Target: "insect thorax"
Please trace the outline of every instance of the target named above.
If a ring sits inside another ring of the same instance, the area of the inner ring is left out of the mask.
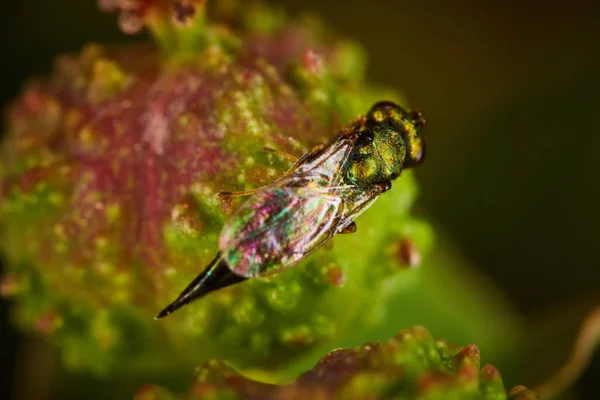
[[[361,133],[361,137],[358,142],[356,147],[350,156],[346,169],[345,177],[346,183],[358,186],[369,186],[375,184],[389,182],[397,178],[401,173],[406,155],[407,149],[402,135],[389,124],[385,122],[371,123]]]

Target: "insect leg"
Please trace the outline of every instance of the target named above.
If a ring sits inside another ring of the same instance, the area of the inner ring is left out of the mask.
[[[264,150],[280,155],[283,157],[291,159],[295,159],[295,163],[284,175],[284,176],[289,174],[295,170],[299,166],[308,161],[321,152],[325,148],[325,144],[319,144],[314,147],[307,153],[302,156],[303,157],[297,158],[288,154],[269,147],[264,147]],[[255,193],[264,189],[268,185],[261,187],[238,192],[222,191],[217,194],[218,198],[223,201],[228,199],[232,197],[237,197],[251,195]]]
[[[379,194],[383,193],[391,189],[392,185],[392,183],[391,182],[387,182],[385,183],[377,184],[373,185],[373,186],[375,190],[380,192]]]
[[[251,195],[265,188],[264,186],[262,187],[256,188],[243,191],[232,192],[228,191],[220,191],[217,195],[220,200],[226,200],[229,198],[234,197],[238,197]]]
[[[342,234],[350,234],[356,232],[357,228],[357,226],[355,222],[353,220],[351,223],[346,226],[340,231],[337,233]]]
[[[302,156],[303,157],[297,158],[288,154],[269,147],[264,147],[264,151],[272,152],[286,158],[295,160],[295,164],[283,175],[286,175],[294,171],[296,168],[312,158],[319,153],[325,148],[325,144],[319,144],[314,147],[307,153]],[[266,186],[261,187],[242,191],[233,192],[227,191],[220,191],[217,195],[219,199],[223,201],[228,199],[232,197],[237,197],[251,195],[259,191],[263,190]]]
[[[362,188],[352,187],[347,188],[346,196],[347,196],[351,199],[353,198],[352,193],[358,195],[356,199],[352,201],[345,201],[344,207],[348,209],[344,213],[344,218],[347,222],[348,219],[353,220],[371,205],[375,201],[378,196],[391,188],[391,182],[385,182],[387,183],[376,184],[366,189]],[[356,231],[356,226],[353,222],[349,224],[338,233],[352,233]]]
[[[276,154],[293,162],[297,162],[299,158],[295,156],[285,152],[280,151],[270,147],[265,146],[264,148],[263,146],[264,151]]]
[[[300,166],[309,161],[319,154],[326,147],[324,144],[320,143],[321,144],[318,144],[309,151],[299,158],[295,163],[286,173],[286,175],[292,172]]]
[[[321,143],[315,145],[310,151],[302,156],[297,162],[298,163],[304,162],[309,160],[319,153],[325,148],[325,144]]]

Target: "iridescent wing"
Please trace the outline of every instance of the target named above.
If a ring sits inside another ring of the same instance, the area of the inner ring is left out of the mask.
[[[373,203],[377,196],[390,187],[381,184],[368,188],[358,188],[353,186],[331,187],[320,187],[312,180],[312,185],[286,185],[268,188],[251,197],[234,215],[223,228],[220,240],[220,248],[223,258],[233,272],[244,277],[254,277],[274,274],[290,267],[313,252],[348,225],[361,213]],[[292,181],[298,177],[290,177]]]
[[[360,133],[358,130],[354,129],[340,134],[335,140],[324,146],[318,146],[300,158],[280,180],[287,180],[291,176],[296,175],[300,178],[304,176],[318,175],[320,179],[327,179],[330,186],[334,186],[340,183],[341,177],[341,173],[359,137]]]
[[[220,239],[220,248],[223,258],[235,274],[245,277],[263,276],[274,273],[291,266],[318,248],[333,235],[338,224],[342,200],[339,196],[331,195],[327,189],[298,186],[279,186],[268,188],[254,195],[242,205],[224,227]]]

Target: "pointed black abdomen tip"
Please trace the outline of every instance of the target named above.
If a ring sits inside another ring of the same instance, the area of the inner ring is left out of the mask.
[[[198,287],[202,286],[197,284],[197,280],[194,280],[190,286],[188,286],[176,300],[171,303],[156,315],[155,320],[163,318],[187,304],[196,298],[201,296],[203,294],[198,292]],[[202,273],[201,276],[205,276]],[[201,282],[204,280],[202,278]]]
[[[176,300],[167,306],[153,318],[156,320],[165,317],[173,312],[178,310],[196,298],[201,297],[204,293],[198,292],[198,286],[202,287],[194,282],[197,282],[194,280],[192,288],[188,287],[179,296]]]
[[[159,312],[154,318],[154,320],[157,320],[162,318],[168,315],[172,312],[169,308],[170,307],[166,307],[166,308]]]
[[[154,319],[157,320],[162,318],[170,314],[181,306],[182,305],[177,305],[177,303],[179,299],[177,299],[177,300],[170,304],[157,314]]]
[[[215,258],[208,267],[191,282],[183,291],[178,298],[156,315],[155,320],[165,317],[178,309],[194,300],[204,296],[209,293],[219,289],[239,283],[247,279],[232,272],[224,261],[220,257],[220,252]]]

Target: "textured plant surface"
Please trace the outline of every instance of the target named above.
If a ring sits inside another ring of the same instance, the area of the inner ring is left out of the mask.
[[[231,360],[236,366],[270,369],[292,363],[297,356],[305,355],[361,328],[367,329],[386,313],[390,293],[397,293],[397,275],[408,274],[401,257],[394,257],[407,237],[422,254],[430,247],[430,228],[408,214],[417,192],[412,174],[406,173],[358,224],[358,233],[340,239],[294,269],[265,281],[256,279],[212,295],[159,323],[151,318],[179,292],[214,256],[222,222],[238,203],[223,205],[216,198],[217,191],[247,189],[270,183],[289,167],[289,163],[261,150],[266,145],[300,156],[315,144],[330,140],[342,126],[366,111],[375,99],[402,100],[363,84],[364,61],[360,49],[348,42],[333,38],[320,24],[308,20],[286,21],[276,12],[247,5],[243,11],[216,10],[223,24],[208,24],[203,1],[100,1],[102,7],[120,12],[121,27],[129,33],[147,26],[158,44],[111,48],[90,44],[78,55],[59,57],[51,78],[30,82],[8,111],[6,137],[1,149],[1,197],[2,249],[8,265],[1,284],[2,294],[16,298],[15,320],[24,329],[47,335],[60,349],[69,367],[106,372],[118,363],[120,367],[166,368],[170,360],[180,365],[193,365],[215,357]]]
[[[286,386],[269,385],[245,378],[224,362],[209,362],[199,370],[192,386],[186,395],[178,396],[156,386],[146,386],[140,389],[136,396],[137,400],[182,399],[279,399],[283,400],[310,399],[367,399],[371,400],[386,399],[461,399],[501,400],[509,398],[513,400],[532,400],[537,397],[523,386],[513,388],[507,397],[499,371],[493,365],[487,365],[480,369],[480,355],[478,347],[472,344],[462,348],[441,340],[434,340],[424,327],[415,327],[401,332],[394,338],[385,342],[368,343],[360,347],[334,350],[321,359],[316,366],[293,383]]]

